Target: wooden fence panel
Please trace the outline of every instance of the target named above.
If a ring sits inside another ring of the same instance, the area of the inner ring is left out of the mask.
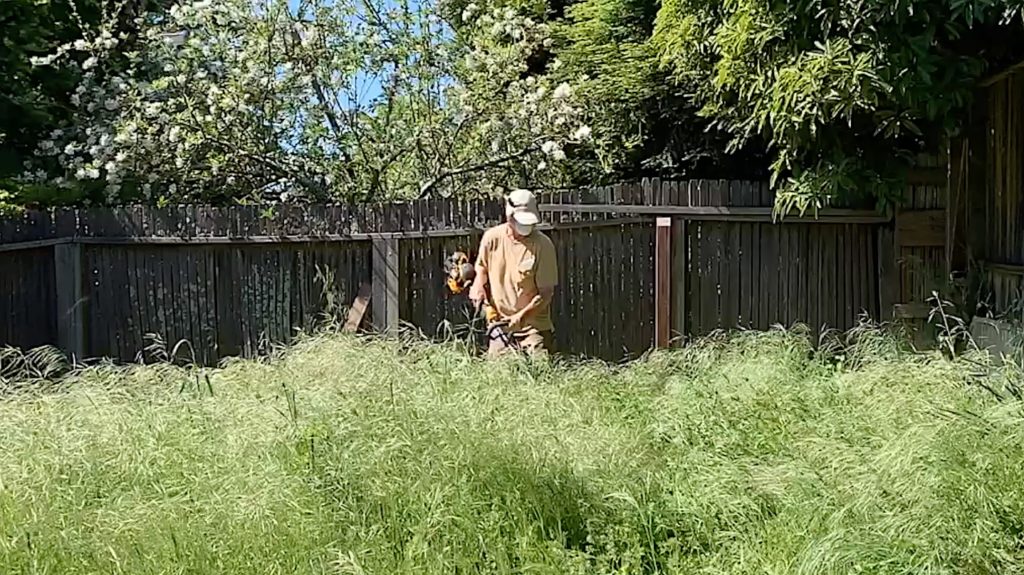
[[[55,343],[57,336],[57,316],[53,252],[52,248],[38,248],[19,251],[0,253],[0,346],[10,346],[26,349]]]
[[[560,281],[553,304],[556,345],[563,351],[614,361],[637,357],[652,346],[654,335],[654,224],[650,223],[553,230],[550,234],[558,254]]]
[[[690,310],[688,335],[706,335],[716,330],[737,328],[763,330],[779,325],[789,327],[804,323],[816,334],[823,327],[845,330],[853,327],[862,312],[878,318],[876,226],[845,224],[777,224],[697,221],[688,223],[686,268],[674,271],[676,282],[687,281]]]
[[[188,245],[89,245],[83,247],[83,262],[87,355],[133,361],[159,340],[168,354],[178,345],[177,358],[212,364],[227,356],[260,354],[266,344],[287,342],[298,329],[308,329],[325,315],[338,320],[356,295],[360,284],[369,281],[369,242],[348,242],[255,246]]]
[[[311,327],[324,312],[337,318],[374,274],[371,241],[364,233],[426,232],[417,237],[374,236],[398,246],[399,273],[386,276],[381,293],[398,294],[399,320],[433,337],[467,324],[470,312],[465,296],[451,297],[444,288],[443,256],[458,248],[473,252],[484,228],[501,220],[502,203],[443,199],[384,206],[278,206],[270,213],[256,207],[219,208],[196,206],[36,211],[0,223],[0,256],[11,262],[34,249],[47,255],[36,271],[17,271],[17,281],[0,279],[0,304],[11,308],[35,292],[54,294],[52,249],[2,245],[7,242],[79,237],[72,251],[82,262],[86,354],[132,360],[149,343],[148,334],[158,334],[169,349],[179,341],[190,341],[199,361],[210,364],[226,356],[258,354],[265,343],[287,341],[296,329]],[[542,203],[555,204],[545,219],[566,224],[549,232],[558,250],[561,282],[554,304],[557,343],[564,351],[612,360],[634,357],[652,347],[654,336],[654,217],[660,206],[693,206],[689,216],[676,207],[663,214],[675,216],[672,301],[686,303],[673,313],[673,329],[682,335],[704,334],[719,328],[769,329],[773,324],[850,327],[862,309],[878,316],[878,217],[834,212],[826,222],[769,224],[766,215],[773,195],[763,182],[652,180],[544,195]],[[14,322],[2,327],[0,344],[21,339],[51,343],[56,305],[51,300],[47,318],[35,336],[15,335]],[[933,209],[934,189],[921,193],[922,206]],[[33,272],[52,284],[33,289]],[[588,203],[588,211],[565,205]],[[28,269],[23,257],[13,269]],[[637,224],[637,211],[650,219]]]
[[[989,270],[988,277],[989,301],[993,309],[998,311],[999,317],[1012,321],[1024,322],[1024,271],[1017,267],[1001,266]]]

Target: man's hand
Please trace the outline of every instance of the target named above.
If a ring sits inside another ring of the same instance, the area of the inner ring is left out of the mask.
[[[525,315],[526,310],[522,310],[515,313],[508,318],[508,325],[509,329],[514,330],[519,328],[523,322]]]

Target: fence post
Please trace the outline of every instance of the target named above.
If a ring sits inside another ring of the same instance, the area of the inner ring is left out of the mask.
[[[54,262],[57,316],[58,345],[69,357],[73,363],[85,357],[84,305],[82,294],[82,268],[81,245],[77,243],[66,243],[54,245]]]
[[[400,276],[399,239],[395,237],[379,237],[372,240],[372,280],[371,297],[372,319],[374,330],[380,333],[396,333],[399,326],[399,294]]]
[[[655,253],[655,348],[668,348],[670,337],[671,309],[671,266],[672,219],[667,217],[657,217],[656,222]]]

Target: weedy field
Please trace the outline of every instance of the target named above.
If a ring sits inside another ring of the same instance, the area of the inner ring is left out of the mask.
[[[160,365],[128,367],[94,366],[56,380],[12,381],[0,405],[0,572],[73,574],[552,573],[851,574],[1024,574],[1024,416],[1013,385],[1020,372],[987,367],[977,358],[948,361],[937,355],[910,355],[881,334],[866,331],[849,347],[816,353],[800,335],[781,331],[711,340],[615,368],[597,364],[552,365],[512,360],[490,364],[452,348],[327,336],[307,338],[270,361],[240,361],[209,371]]]

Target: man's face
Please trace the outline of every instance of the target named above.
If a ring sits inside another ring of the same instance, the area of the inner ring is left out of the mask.
[[[534,226],[525,226],[517,222],[513,217],[509,216],[507,220],[512,231],[512,236],[517,239],[521,239],[530,235],[533,231]]]

